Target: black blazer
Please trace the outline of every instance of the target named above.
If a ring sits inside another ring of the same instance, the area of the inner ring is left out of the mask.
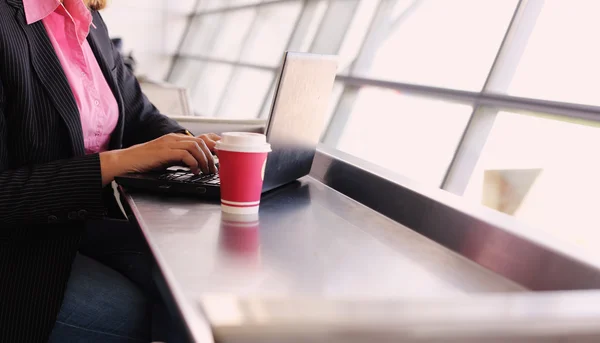
[[[102,218],[105,214],[99,154],[85,155],[80,115],[68,82],[41,21],[27,26],[21,0],[0,0],[0,342],[42,342],[47,340],[60,307],[72,264],[86,219]],[[154,139],[164,134],[184,130],[178,124],[159,113],[142,93],[136,80],[124,65],[121,57],[110,41],[107,29],[99,13],[93,11],[93,23],[88,40],[105,77],[119,105],[119,121],[111,137],[110,148],[117,149]]]

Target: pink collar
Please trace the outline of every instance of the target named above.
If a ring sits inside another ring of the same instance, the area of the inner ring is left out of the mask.
[[[23,0],[23,3],[25,14],[27,24],[31,24],[44,19],[60,7],[64,7],[67,13],[71,18],[77,28],[76,32],[83,32],[85,37],[77,37],[81,40],[86,38],[93,19],[89,9],[86,6],[82,0],[64,0],[62,4],[60,0]]]
[[[23,0],[23,3],[27,24],[32,24],[43,19],[56,10],[61,4],[60,0]]]

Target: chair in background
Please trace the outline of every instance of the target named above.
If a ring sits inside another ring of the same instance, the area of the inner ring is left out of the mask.
[[[195,114],[191,108],[187,89],[164,83],[160,83],[142,79],[140,80],[140,85],[144,93],[154,105],[158,108],[160,112],[170,116],[192,116]]]

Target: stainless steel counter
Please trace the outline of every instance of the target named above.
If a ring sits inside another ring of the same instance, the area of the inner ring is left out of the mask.
[[[216,340],[223,343],[255,343],[276,342],[297,343],[312,342],[335,343],[391,342],[416,343],[530,343],[534,342],[573,343],[600,342],[600,309],[598,305],[599,291],[570,291],[563,292],[486,293],[468,297],[442,297],[386,300],[301,298],[283,299],[224,296],[205,296],[201,303],[204,312],[211,323]]]
[[[525,291],[522,287],[485,269],[465,258],[366,207],[309,177],[305,177],[298,182],[264,196],[260,211],[259,228],[244,230],[232,229],[223,223],[219,204],[187,198],[162,197],[153,195],[129,193],[126,198],[149,244],[165,282],[194,340],[204,342],[212,339],[210,327],[199,308],[199,300],[212,295],[225,294],[239,296],[357,298],[391,298],[400,299],[439,296],[460,297],[475,293]]]

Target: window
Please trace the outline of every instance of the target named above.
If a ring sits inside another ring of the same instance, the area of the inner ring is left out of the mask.
[[[240,56],[240,60],[244,62],[261,65],[266,65],[276,67],[280,62],[293,29],[302,7],[300,2],[284,2],[284,3],[261,7],[258,12],[256,19],[244,43],[244,48]]]
[[[330,123],[335,113],[338,104],[344,90],[344,87],[342,83],[338,82],[337,81],[334,85],[330,99],[329,105],[326,114],[326,118],[325,122]]]
[[[598,197],[600,193],[600,164],[597,157],[600,144],[600,127],[598,123],[555,118],[540,114],[530,115],[512,112],[499,112],[482,154],[465,193],[466,198],[513,216],[540,229],[585,248],[595,251],[600,243],[600,215],[598,211]]]
[[[325,143],[340,150],[427,184],[438,186],[441,182],[472,111],[472,107],[428,98],[416,97],[392,90],[369,87],[365,87],[355,91],[345,91],[335,118],[348,117],[343,128],[338,127],[337,140],[332,138],[337,132],[329,132],[325,139]],[[349,111],[341,114],[340,111]]]
[[[181,50],[181,54],[192,55],[209,55],[216,41],[222,18],[222,13],[217,13],[196,17],[193,19],[187,35],[184,40]]]
[[[359,0],[331,0],[321,22],[319,30],[312,43],[310,50],[312,52],[327,54],[337,54],[345,36],[345,32],[349,26],[359,3]]]
[[[235,61],[239,59],[240,53],[248,34],[247,32],[253,24],[256,17],[256,9],[242,9],[234,11],[226,12],[222,15],[221,24],[213,46],[207,52],[210,57],[217,59]]]
[[[222,103],[217,115],[222,117],[243,119],[248,118],[256,118],[259,114],[268,90],[273,80],[273,73],[268,71],[239,67],[235,72],[229,83],[227,92],[222,99]]]
[[[510,0],[458,0],[448,1],[430,0],[428,1],[382,1],[367,42],[357,63],[355,74],[359,76],[442,87],[478,91],[482,88],[518,1]]]
[[[300,51],[304,52],[309,51],[311,45],[323,21],[324,14],[328,7],[328,0],[314,0],[312,1],[305,2],[302,13],[298,22],[296,29],[291,38],[290,43],[290,49],[294,51]]]
[[[203,62],[201,71],[192,76],[196,82],[195,86],[191,92],[192,104],[195,111],[205,116],[214,116],[217,112],[218,107],[234,69],[230,64]]]
[[[377,0],[369,1],[363,0],[354,7],[355,9],[352,20],[348,25],[342,42],[337,52],[339,59],[339,73],[348,73],[357,57],[359,53],[369,29],[372,23],[377,9],[380,5],[381,1]]]
[[[569,1],[550,0],[542,2],[534,18],[527,23],[533,27],[524,33],[527,39],[522,55],[518,56],[516,70],[508,88],[508,94],[526,97],[558,101],[596,105],[600,105],[599,87],[600,77],[600,45],[596,44],[597,34],[600,30],[600,22],[596,16],[600,11],[600,2],[592,0],[575,0]]]
[[[201,0],[199,2],[197,10],[200,12],[222,9],[252,4],[256,4],[261,2],[261,0]]]
[[[303,13],[315,14],[301,1],[274,1],[231,0],[227,1],[201,1],[196,15],[192,18],[188,31],[169,77],[169,81],[189,89],[195,114],[202,116],[215,116],[231,118],[255,118],[268,112],[267,100],[274,89],[274,77],[282,57],[302,17],[307,18]]]
[[[170,77],[172,82],[181,86],[187,89],[192,93],[195,88],[197,83],[198,77],[205,63],[188,59],[180,59],[174,67]]]

